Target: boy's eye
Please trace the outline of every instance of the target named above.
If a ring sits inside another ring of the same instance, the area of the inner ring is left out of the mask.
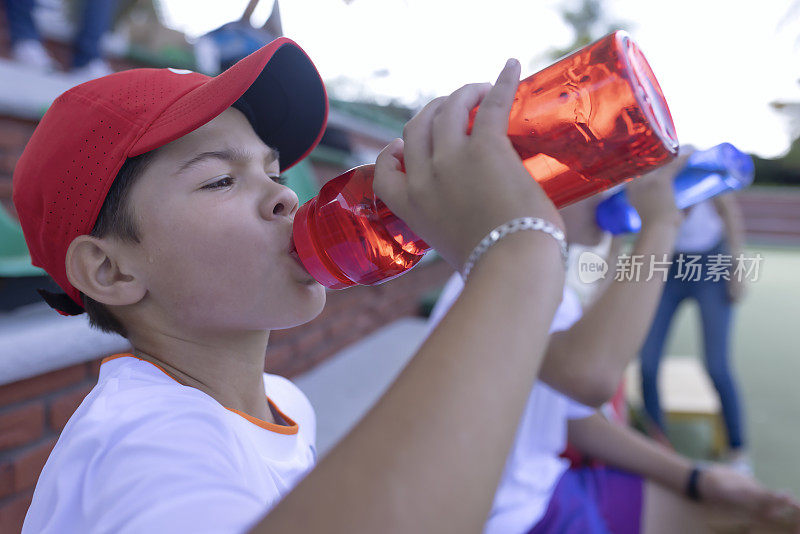
[[[226,187],[233,185],[234,181],[233,177],[229,176],[225,176],[214,182],[203,187],[200,189],[216,189]]]
[[[218,180],[212,183],[205,185],[200,189],[217,189],[221,188],[230,187],[236,180],[231,176],[223,176]],[[276,183],[282,185],[286,185],[286,178],[282,175],[272,175],[268,177]]]

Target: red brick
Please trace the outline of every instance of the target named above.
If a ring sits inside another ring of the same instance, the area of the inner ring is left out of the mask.
[[[340,317],[330,321],[326,326],[329,335],[331,339],[335,339],[346,334],[352,330],[353,327],[352,318],[346,317]]]
[[[6,174],[8,175],[12,174],[18,160],[21,154],[17,152],[6,152],[4,153],[0,153],[0,173]]]
[[[267,372],[274,373],[290,366],[290,362],[296,351],[294,349],[290,344],[284,343],[278,346],[271,346],[267,349],[266,356],[266,366]]]
[[[280,374],[285,377],[290,379],[309,370],[323,359],[314,358],[313,359],[302,361],[294,361],[284,370]]]
[[[8,499],[0,504],[0,525],[3,533],[11,533],[20,532],[28,509],[31,503],[33,494],[33,490],[29,490],[24,493]]]
[[[311,322],[321,321],[319,322],[324,322],[335,316],[339,313],[339,310],[335,309],[335,306],[326,304],[321,313]]]
[[[350,333],[345,333],[345,334],[331,338],[324,348],[325,350],[316,355],[317,356],[315,364],[320,362],[335,354],[359,340],[363,336]]]
[[[0,415],[0,451],[32,442],[41,437],[44,429],[44,404],[41,400],[36,402],[5,410]]]
[[[34,123],[25,124],[5,119],[0,121],[0,149],[21,151],[27,143],[34,130]]]
[[[340,340],[331,340],[331,341],[320,346],[317,349],[314,353],[309,355],[304,362],[307,369],[309,369],[326,360],[337,353],[343,348],[349,345],[350,343],[345,344]]]
[[[0,198],[8,201],[7,209],[9,212],[8,208],[10,205],[13,209],[13,204],[11,203],[12,191],[13,187],[12,176],[11,174],[5,174],[0,171]],[[17,218],[16,214],[16,210],[14,208],[13,212],[15,220]]]
[[[56,391],[80,382],[86,378],[87,374],[85,364],[79,364],[1,386],[0,387],[0,407],[41,396],[45,393]]]
[[[335,337],[331,335],[327,328],[321,329],[322,333],[322,337],[321,342],[319,342],[313,350],[314,353],[318,353],[321,351],[325,351],[332,345],[335,340]],[[305,356],[308,358],[308,355]]]
[[[3,186],[3,181],[4,180],[0,179],[0,203],[2,206],[11,217],[16,218],[18,217],[15,209],[11,200],[11,187],[9,181],[9,185],[6,196]]]
[[[60,395],[50,402],[48,413],[48,422],[51,429],[59,433],[85,397],[94,385],[84,385]]]
[[[14,480],[13,467],[10,462],[2,462],[0,465],[0,499],[12,494],[14,491]]]
[[[353,332],[358,334],[360,337],[364,337],[368,332],[372,331],[375,327],[380,325],[378,317],[373,313],[369,311],[365,311],[355,316],[353,322]]]
[[[294,345],[296,353],[299,357],[302,357],[303,353],[310,351],[323,341],[325,334],[324,328],[318,327],[306,332],[296,340],[295,339]]]
[[[327,296],[326,307],[330,307],[334,310],[351,309],[360,305],[363,301],[370,293],[373,288],[358,286],[339,291],[328,291]]]
[[[288,343],[292,338],[295,332],[302,330],[299,326],[294,328],[271,331],[269,337],[269,347],[279,345],[284,343]]]
[[[13,462],[14,484],[14,492],[20,492],[29,489],[34,488],[43,467],[58,439],[54,437],[38,444],[19,454]]]
[[[411,299],[406,295],[401,295],[398,297],[388,298],[383,302],[377,305],[375,312],[381,319],[388,323],[400,317],[404,316],[411,315],[415,312],[419,298],[415,294]]]

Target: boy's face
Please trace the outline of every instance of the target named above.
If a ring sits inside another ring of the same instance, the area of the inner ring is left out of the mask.
[[[292,224],[299,203],[293,191],[275,181],[280,173],[277,156],[255,133],[243,113],[230,108],[204,126],[162,147],[130,191],[129,203],[140,231],[141,243],[130,247],[128,253],[147,289],[147,295],[141,302],[148,320],[165,320],[176,325],[208,333],[217,330],[261,330],[290,327],[309,321],[320,312],[325,302],[325,291],[289,253]]]

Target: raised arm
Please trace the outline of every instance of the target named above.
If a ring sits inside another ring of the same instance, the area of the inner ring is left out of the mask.
[[[714,206],[722,219],[725,229],[725,236],[728,248],[728,253],[732,256],[733,271],[738,263],[738,259],[743,252],[745,236],[743,217],[734,193],[730,193],[717,196],[713,200]],[[728,298],[733,303],[737,303],[744,297],[746,290],[746,279],[731,275],[727,285]]]
[[[672,184],[673,177],[683,166],[689,154],[683,154],[670,163],[630,183],[626,193],[643,220],[643,226],[630,254],[641,265],[639,279],[614,279],[570,329],[553,334],[541,372],[541,379],[556,389],[580,402],[592,406],[599,406],[612,397],[618,386],[627,366],[641,347],[648,332],[663,289],[664,276],[657,271],[650,277],[651,264],[671,257],[682,217],[675,206]],[[614,265],[609,265],[609,276],[614,277]]]
[[[694,463],[690,460],[627,427],[609,422],[599,414],[583,419],[571,420],[568,425],[568,437],[571,444],[584,454],[605,464],[639,475],[668,489],[679,495],[684,495]],[[757,522],[763,527],[771,527],[767,532],[796,532],[800,525],[800,503],[789,494],[769,490],[753,478],[742,474],[724,465],[709,463],[704,466],[698,477],[697,483],[698,496],[702,502],[719,507],[719,511],[726,514],[740,514],[743,520]]]
[[[388,391],[364,419],[252,532],[476,532],[482,528],[526,399],[536,377],[546,343],[548,327],[559,300],[564,274],[556,240],[542,232],[526,230],[511,234],[490,248],[477,263],[458,301]],[[493,228],[515,217],[536,216],[561,224],[556,210],[524,168],[506,136],[508,114],[519,77],[519,64],[510,61],[491,90],[486,86],[468,86],[427,106],[406,127],[402,152],[406,173],[400,172],[400,143],[389,145],[376,164],[376,190],[381,198],[455,268],[460,268],[475,245]],[[467,113],[484,96],[471,136],[466,136]]]

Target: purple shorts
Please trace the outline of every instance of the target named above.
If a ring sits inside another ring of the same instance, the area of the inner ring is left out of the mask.
[[[639,476],[605,467],[586,467],[566,471],[557,484],[544,516],[529,532],[529,534],[638,534],[640,530],[643,496],[643,481]]]

